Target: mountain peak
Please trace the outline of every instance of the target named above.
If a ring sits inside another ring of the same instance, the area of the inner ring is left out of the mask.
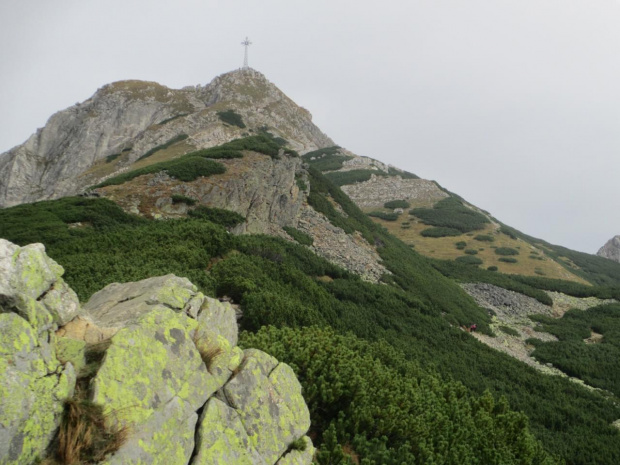
[[[602,247],[598,250],[597,255],[620,263],[620,235],[617,235],[612,238]]]
[[[299,152],[305,152],[335,145],[333,141],[316,127],[309,112],[295,103],[258,71],[250,68],[231,71],[218,76],[205,86],[188,86],[181,89],[171,89],[155,82],[134,80],[119,81],[103,86],[90,99],[52,115],[45,126],[23,143],[0,156],[0,207],[76,194],[106,177],[128,169],[150,151],[177,140],[178,156],[188,151],[212,147],[249,134],[268,130],[275,136],[286,140],[290,148]],[[237,125],[225,121],[221,114],[232,111],[244,123]]]

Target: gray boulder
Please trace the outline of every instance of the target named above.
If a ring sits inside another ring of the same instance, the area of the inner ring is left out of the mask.
[[[246,357],[238,372],[222,389],[223,398],[227,401],[228,405],[237,411],[248,436],[249,441],[266,463],[273,464],[286,452],[292,442],[304,436],[310,426],[309,412],[301,393],[301,387],[292,370],[289,366],[258,350],[248,350],[244,352]]]
[[[140,281],[120,284],[112,283],[91,296],[88,302],[83,306],[88,317],[98,326],[110,328],[121,328],[136,321],[143,315],[147,314],[156,307],[163,306],[180,312],[190,303],[195,306],[196,302],[192,300],[197,294],[197,288],[187,279],[170,274],[164,276],[145,279]]]
[[[36,244],[20,247],[0,238],[0,344],[0,464],[30,464],[43,455],[54,435],[60,421],[64,400],[73,395],[76,379],[75,370],[70,362],[63,366],[56,357],[54,348],[55,336],[53,332],[57,324],[80,312],[76,295],[66,287],[60,277],[64,270],[46,255],[42,244]],[[53,298],[44,301],[55,289],[67,308],[57,308]]]
[[[54,329],[75,317],[80,311],[79,302],[77,296],[64,282],[61,277],[65,270],[53,260],[46,255],[44,246],[40,244],[31,244],[24,247],[20,247],[0,238],[0,311],[17,313],[29,322],[39,333]]]
[[[128,428],[133,432],[127,441],[106,463],[115,464],[134,464],[143,463],[156,464],[187,463],[194,447],[194,433],[198,409],[204,405],[209,395],[203,388],[207,383],[208,373],[199,353],[192,340],[192,333],[197,327],[196,321],[165,307],[159,306],[139,318],[137,322],[119,330],[112,338],[103,363],[92,383],[92,401],[105,406],[109,421]]]

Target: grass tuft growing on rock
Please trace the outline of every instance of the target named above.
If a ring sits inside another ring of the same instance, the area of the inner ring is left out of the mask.
[[[68,465],[88,463],[97,463],[101,461],[108,455],[118,450],[126,440],[128,435],[128,428],[107,426],[108,422],[102,406],[85,399],[74,398],[65,401],[65,408],[57,436],[55,457],[60,463]]]

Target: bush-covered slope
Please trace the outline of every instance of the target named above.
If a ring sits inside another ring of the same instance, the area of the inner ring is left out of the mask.
[[[532,432],[549,452],[565,457],[570,464],[620,463],[620,440],[611,423],[620,417],[619,406],[564,379],[544,376],[511,358],[482,345],[457,327],[474,321],[484,330],[488,316],[450,279],[441,275],[427,260],[371,222],[338,188],[312,169],[309,203],[348,232],[358,231],[376,247],[391,275],[384,276],[384,284],[370,284],[316,256],[307,247],[268,236],[232,236],[221,226],[204,219],[150,221],[125,214],[118,206],[104,199],[69,198],[0,210],[0,236],[20,244],[44,242],[50,256],[66,267],[66,279],[83,300],[109,282],[134,280],[172,272],[190,278],[208,294],[228,295],[241,304],[244,314],[242,327],[253,332],[266,325],[297,328],[308,326],[331,327],[338,333],[352,332],[356,337],[370,341],[385,340],[401,354],[393,358],[414,361],[424,372],[435,371],[443,378],[464,383],[463,400],[458,402],[458,385],[439,381],[438,389],[420,390],[440,402],[436,394],[457,395],[457,400],[438,404],[455,429],[446,428],[449,437],[474,420],[468,412],[480,411],[480,424],[471,437],[479,437],[491,421],[498,429],[497,460],[485,463],[539,463],[526,454],[502,459],[519,444],[528,444],[526,424],[513,412],[503,424],[496,409],[505,410],[501,401],[495,400],[492,407],[484,409],[486,389],[497,399],[504,395],[511,408],[527,414]],[[332,420],[352,413],[349,402],[330,401],[328,393],[319,393],[327,398],[316,404],[313,414],[322,428],[334,423],[322,446],[324,452],[332,449],[334,434],[341,444],[352,444],[368,458],[382,450],[391,458],[400,450],[420,457],[448,450],[439,439],[425,453],[410,441],[411,431],[433,432],[433,423],[405,426],[400,437],[388,434],[385,440],[373,433],[375,415],[379,423],[382,413],[371,398],[356,414],[368,419],[365,425],[338,424]],[[376,371],[364,370],[350,387],[370,386],[388,402],[398,403],[400,388],[407,392],[415,385],[400,362],[389,362],[373,349],[371,355],[379,359]],[[382,392],[371,378],[385,379],[389,375],[405,377],[402,385],[389,385],[396,393]],[[302,369],[299,350],[271,339],[265,341],[285,352],[298,369]],[[319,376],[300,372],[309,385],[320,384]],[[324,344],[340,344],[335,335],[324,333]],[[344,340],[344,346],[360,347],[367,343]],[[359,363],[370,364],[366,354]],[[312,351],[305,353],[310,366]],[[385,431],[396,431],[384,422]],[[339,204],[344,214],[335,209],[334,202]],[[502,425],[515,430],[501,432]],[[299,333],[300,345],[306,334]]]

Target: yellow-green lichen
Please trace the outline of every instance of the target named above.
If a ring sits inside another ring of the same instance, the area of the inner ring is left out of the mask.
[[[204,381],[207,375],[199,355],[191,340],[190,331],[195,328],[196,323],[185,316],[163,307],[158,307],[138,320],[136,324],[122,329],[113,337],[102,366],[93,382],[93,401],[106,406],[107,413],[124,425],[133,426],[145,423],[160,405],[164,405],[176,396],[186,399],[199,396],[196,392]]]

